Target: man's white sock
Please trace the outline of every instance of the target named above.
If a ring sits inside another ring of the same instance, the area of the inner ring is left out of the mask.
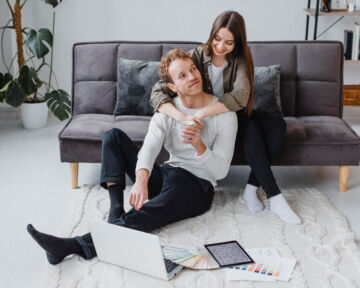
[[[243,194],[243,198],[247,206],[248,210],[252,212],[252,213],[256,213],[264,209],[264,206],[262,202],[258,199],[257,194],[257,189],[259,188],[250,184],[247,184],[245,190]]]
[[[270,210],[276,214],[277,214],[280,219],[289,224],[301,224],[301,220],[297,214],[291,208],[286,200],[281,193],[275,196],[274,196],[269,199],[270,203]]]

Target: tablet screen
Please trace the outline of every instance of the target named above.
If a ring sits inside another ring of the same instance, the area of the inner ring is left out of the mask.
[[[253,260],[240,245],[237,241],[230,241],[228,242],[217,243],[204,245],[205,247],[213,257],[217,261],[221,267],[225,267],[253,263],[255,262]]]

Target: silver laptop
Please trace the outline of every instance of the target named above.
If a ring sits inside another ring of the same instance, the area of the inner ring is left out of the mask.
[[[89,224],[92,237],[98,257],[100,260],[149,275],[163,279],[169,280],[176,275],[183,267],[164,258],[158,236],[119,226],[102,221],[93,219],[89,219]]]

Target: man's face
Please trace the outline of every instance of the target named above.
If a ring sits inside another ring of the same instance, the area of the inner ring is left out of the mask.
[[[169,69],[169,73],[174,83],[168,83],[168,87],[175,92],[182,95],[186,96],[190,96],[197,95],[202,92],[202,80],[201,75],[199,71],[191,59],[178,59],[170,63]]]

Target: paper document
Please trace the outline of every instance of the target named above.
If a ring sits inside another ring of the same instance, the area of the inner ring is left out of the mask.
[[[261,248],[259,249],[246,249],[247,253],[255,260],[256,264],[249,264],[227,268],[225,270],[226,278],[231,281],[236,280],[263,281],[289,281],[292,272],[295,266],[297,260],[293,258],[289,258],[281,257],[280,256],[276,248]]]

